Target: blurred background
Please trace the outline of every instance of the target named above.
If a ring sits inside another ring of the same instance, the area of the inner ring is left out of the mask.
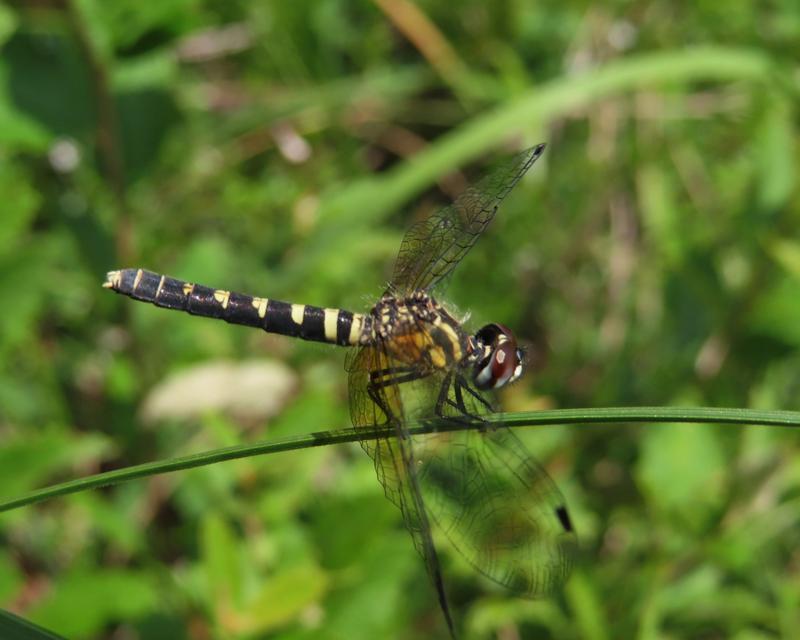
[[[531,370],[501,398],[506,409],[690,404],[800,410],[800,193],[797,188],[800,7],[795,1],[674,3],[661,0],[586,2],[351,0],[264,2],[196,0],[31,0],[0,5],[0,489],[4,499],[59,480],[215,448],[349,426],[343,352],[132,302],[100,288],[107,269],[140,266],[194,282],[292,301],[364,311],[380,296],[406,226],[448,202],[495,161],[537,142],[548,142],[546,154],[506,201],[495,221],[459,269],[447,293],[454,308],[476,326],[490,319],[508,325],[530,346]],[[71,638],[135,639],[278,638],[437,638],[445,631],[421,561],[359,446],[305,450],[221,464],[58,499],[0,516],[0,606]],[[566,587],[540,602],[516,599],[476,576],[458,557],[442,552],[452,601],[464,638],[800,638],[800,460],[796,435],[787,430],[699,425],[565,425],[517,431],[566,494],[581,542],[581,555]]]

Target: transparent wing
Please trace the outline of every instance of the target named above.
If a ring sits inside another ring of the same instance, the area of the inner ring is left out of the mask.
[[[403,511],[404,519],[406,515],[406,505],[414,501],[409,501],[403,486],[406,474],[406,463],[402,443],[395,443],[396,438],[373,439],[370,434],[377,428],[386,426],[390,421],[386,411],[379,407],[369,393],[370,373],[390,368],[391,361],[379,346],[367,346],[350,353],[346,363],[351,417],[354,427],[364,430],[365,439],[361,440],[361,446],[373,460],[377,476],[388,498]],[[395,412],[396,419],[392,422],[398,422],[403,416],[397,389],[389,387],[381,390],[381,399],[390,410]],[[409,507],[409,515],[414,516],[405,520],[413,535],[419,528],[417,515],[413,513],[413,509]],[[400,426],[396,425],[396,433],[400,431]]]
[[[388,290],[399,295],[420,289],[428,290],[447,277],[472,246],[494,216],[501,202],[544,151],[545,144],[540,144],[518,154],[462,193],[453,204],[438,211],[428,218],[413,225],[404,236]]]
[[[431,526],[438,527],[453,546],[480,573],[520,595],[535,597],[548,593],[565,581],[571,570],[577,541],[564,499],[546,471],[529,454],[520,440],[506,427],[496,426],[414,437],[413,446],[398,421],[398,438],[362,441],[362,445],[374,461],[376,472],[388,498],[400,508],[406,525],[435,585],[441,579],[430,533]],[[475,417],[490,412],[487,400],[471,387],[448,383],[449,373],[438,372],[382,388],[380,401],[405,420],[432,417],[442,385],[450,385],[443,415],[464,421],[465,413]],[[368,391],[370,371],[404,370],[404,366],[388,357],[380,348],[364,347],[349,363],[351,404],[354,426],[367,429],[387,422],[387,413],[375,404]]]
[[[377,476],[384,489],[385,494],[401,511],[405,525],[412,537],[415,547],[422,557],[432,583],[452,637],[456,637],[453,620],[450,612],[438,557],[432,538],[430,523],[416,474],[416,464],[412,445],[404,428],[405,414],[399,385],[388,385],[377,389],[369,384],[371,372],[397,370],[401,365],[390,359],[380,345],[364,347],[350,355],[346,364],[349,374],[349,388],[351,416],[354,427],[365,429],[365,439],[361,440],[361,445],[373,460]],[[368,435],[375,427],[389,424],[395,427],[395,438],[372,439]]]
[[[564,582],[570,573],[577,546],[577,540],[563,496],[542,466],[529,454],[520,440],[506,427],[493,425],[484,430],[470,429],[430,437],[424,444],[415,442],[419,482],[431,520],[441,529],[452,544],[480,573],[521,595],[537,597],[548,593]],[[489,411],[476,390],[462,388],[460,394],[469,414],[479,415]],[[464,417],[462,411],[454,406],[458,404],[455,387],[451,387],[449,412],[455,419]]]

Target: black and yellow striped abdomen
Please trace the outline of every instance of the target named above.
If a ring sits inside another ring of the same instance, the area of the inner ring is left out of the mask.
[[[108,273],[104,286],[124,295],[170,309],[182,310],[194,315],[222,319],[230,323],[257,327],[269,332],[310,340],[346,346],[355,346],[364,343],[366,335],[371,335],[371,318],[344,310],[325,308],[256,297],[191,283],[141,269],[124,269]]]

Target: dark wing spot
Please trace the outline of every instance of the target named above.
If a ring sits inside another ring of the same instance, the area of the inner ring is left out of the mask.
[[[555,511],[557,517],[563,529],[567,532],[573,532],[573,527],[566,507],[562,505],[556,508]]]

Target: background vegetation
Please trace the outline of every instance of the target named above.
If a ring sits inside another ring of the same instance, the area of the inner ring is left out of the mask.
[[[233,444],[349,425],[341,351],[165,311],[112,295],[99,286],[107,269],[139,265],[197,282],[294,301],[364,310],[380,294],[405,227],[480,176],[483,161],[546,140],[549,149],[463,264],[448,291],[455,308],[509,325],[531,345],[532,371],[502,397],[506,409],[657,404],[800,409],[800,193],[797,186],[800,6],[792,0],[728,3],[619,0],[613,3],[411,0],[262,2],[195,0],[41,0],[0,6],[0,491],[5,499],[58,480]],[[383,497],[369,459],[354,445],[314,449],[220,464],[64,498],[0,515],[0,606],[71,638],[438,638],[444,631],[432,592],[395,508]],[[479,579],[455,557],[444,557],[454,604],[466,638],[799,638],[800,629],[800,462],[796,434],[788,430],[690,425],[565,426],[518,431],[551,473],[571,505],[583,552],[565,590],[542,602],[517,600]]]

